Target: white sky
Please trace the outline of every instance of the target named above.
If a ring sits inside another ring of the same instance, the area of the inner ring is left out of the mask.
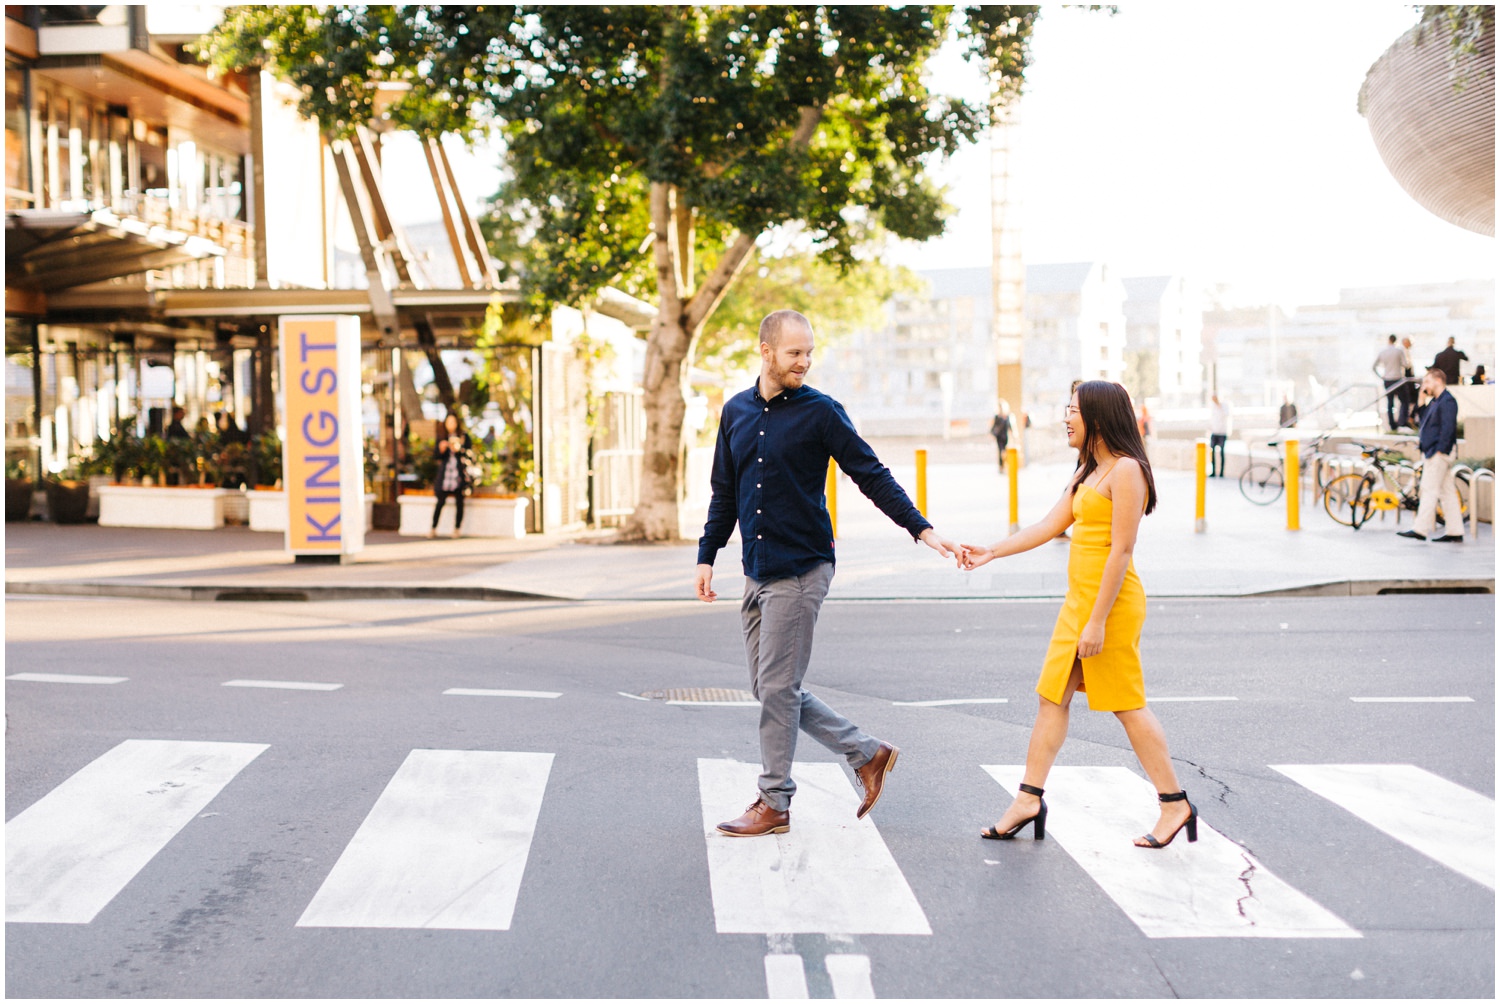
[[[1281,5],[1126,2],[1118,15],[1049,6],[1038,22],[1021,113],[1023,127],[1017,175],[1022,205],[1022,248],[1027,264],[1104,259],[1131,275],[1181,273],[1206,284],[1229,283],[1236,302],[1293,304],[1333,301],[1339,288],[1494,277],[1494,241],[1446,223],[1411,200],[1385,169],[1355,103],[1368,67],[1417,19],[1410,5],[1369,1]],[[990,254],[988,149],[978,146],[959,153],[941,172],[959,212],[942,239],[903,246],[892,257],[913,268],[962,267],[987,262]],[[936,75],[941,86],[967,94],[984,82],[956,68]]]
[[[1105,259],[1128,275],[1181,274],[1204,284],[1227,283],[1236,302],[1299,304],[1333,301],[1339,288],[1494,277],[1494,241],[1439,220],[1408,197],[1385,169],[1355,102],[1369,65],[1417,18],[1410,5],[1368,0],[1272,5],[1153,2],[1122,3],[1119,15],[1049,6],[1038,23],[1022,112],[1023,131],[1017,173],[1022,206],[1024,256],[1029,264]],[[965,149],[939,171],[958,210],[942,238],[892,249],[891,259],[918,269],[987,264],[990,254],[989,155],[984,145]],[[396,137],[385,155],[400,220],[410,223],[439,218],[419,148]],[[496,190],[498,156],[486,150],[466,154],[452,137],[446,139],[467,202],[477,204]],[[953,53],[933,73],[935,86],[983,100],[984,81]]]

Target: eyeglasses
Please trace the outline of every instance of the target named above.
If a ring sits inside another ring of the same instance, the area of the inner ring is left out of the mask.
[[[1079,415],[1079,409],[1075,406],[1069,405],[1064,408],[1063,413],[1065,419]]]

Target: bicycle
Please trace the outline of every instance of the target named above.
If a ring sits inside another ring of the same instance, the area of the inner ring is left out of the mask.
[[[1413,464],[1400,454],[1365,443],[1354,443],[1370,466],[1365,471],[1346,474],[1332,479],[1324,490],[1324,507],[1330,517],[1340,524],[1357,530],[1377,512],[1396,511],[1398,523],[1400,510],[1416,512],[1420,505],[1419,491],[1421,464]],[[1461,506],[1456,525],[1460,534],[1469,506],[1470,479],[1456,476],[1455,484]],[[1437,519],[1450,526],[1439,507]]]
[[[1240,476],[1239,485],[1242,495],[1249,501],[1258,505],[1270,505],[1282,496],[1285,486],[1285,464],[1283,454],[1278,450],[1274,464],[1263,461],[1253,461]],[[1320,446],[1332,433],[1324,433],[1313,440],[1304,448],[1299,451],[1299,467],[1304,470],[1308,469],[1319,450]],[[1272,440],[1267,444],[1274,448],[1280,445],[1280,441]],[[1320,477],[1320,489],[1325,486]]]

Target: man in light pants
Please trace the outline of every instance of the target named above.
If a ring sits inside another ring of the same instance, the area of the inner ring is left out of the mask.
[[[863,819],[881,795],[885,777],[895,765],[899,748],[868,735],[801,686],[811,655],[814,625],[834,574],[834,538],[824,493],[830,457],[877,507],[915,539],[955,560],[959,549],[934,531],[859,434],[837,401],[804,384],[815,344],[809,320],[793,310],[779,310],[760,323],[761,375],[755,385],[729,399],[722,409],[711,477],[712,495],[696,568],[696,596],[713,603],[713,561],[739,522],[745,577],[742,619],[753,693],[761,703],[759,732],[763,767],[757,799],[741,817],[717,825],[723,834],[744,838],[790,830],[790,801],[796,789],[791,773],[798,732],[802,731],[849,762],[864,796],[855,816]]]
[[[1463,524],[1456,483],[1451,467],[1457,443],[1457,402],[1448,391],[1446,375],[1442,369],[1433,366],[1423,377],[1421,390],[1432,399],[1422,417],[1419,433],[1419,448],[1424,458],[1419,489],[1419,508],[1411,530],[1400,532],[1400,536],[1421,540],[1432,538],[1439,542],[1463,542]],[[1433,538],[1439,505],[1443,511],[1445,535]]]

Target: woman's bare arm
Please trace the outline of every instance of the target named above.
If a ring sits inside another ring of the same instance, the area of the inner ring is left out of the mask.
[[[1120,590],[1131,561],[1147,496],[1146,478],[1138,463],[1133,458],[1125,457],[1119,460],[1110,474],[1112,507],[1111,546],[1091,615],[1080,635],[1078,655],[1085,658],[1099,654],[1103,647],[1105,623]]]

